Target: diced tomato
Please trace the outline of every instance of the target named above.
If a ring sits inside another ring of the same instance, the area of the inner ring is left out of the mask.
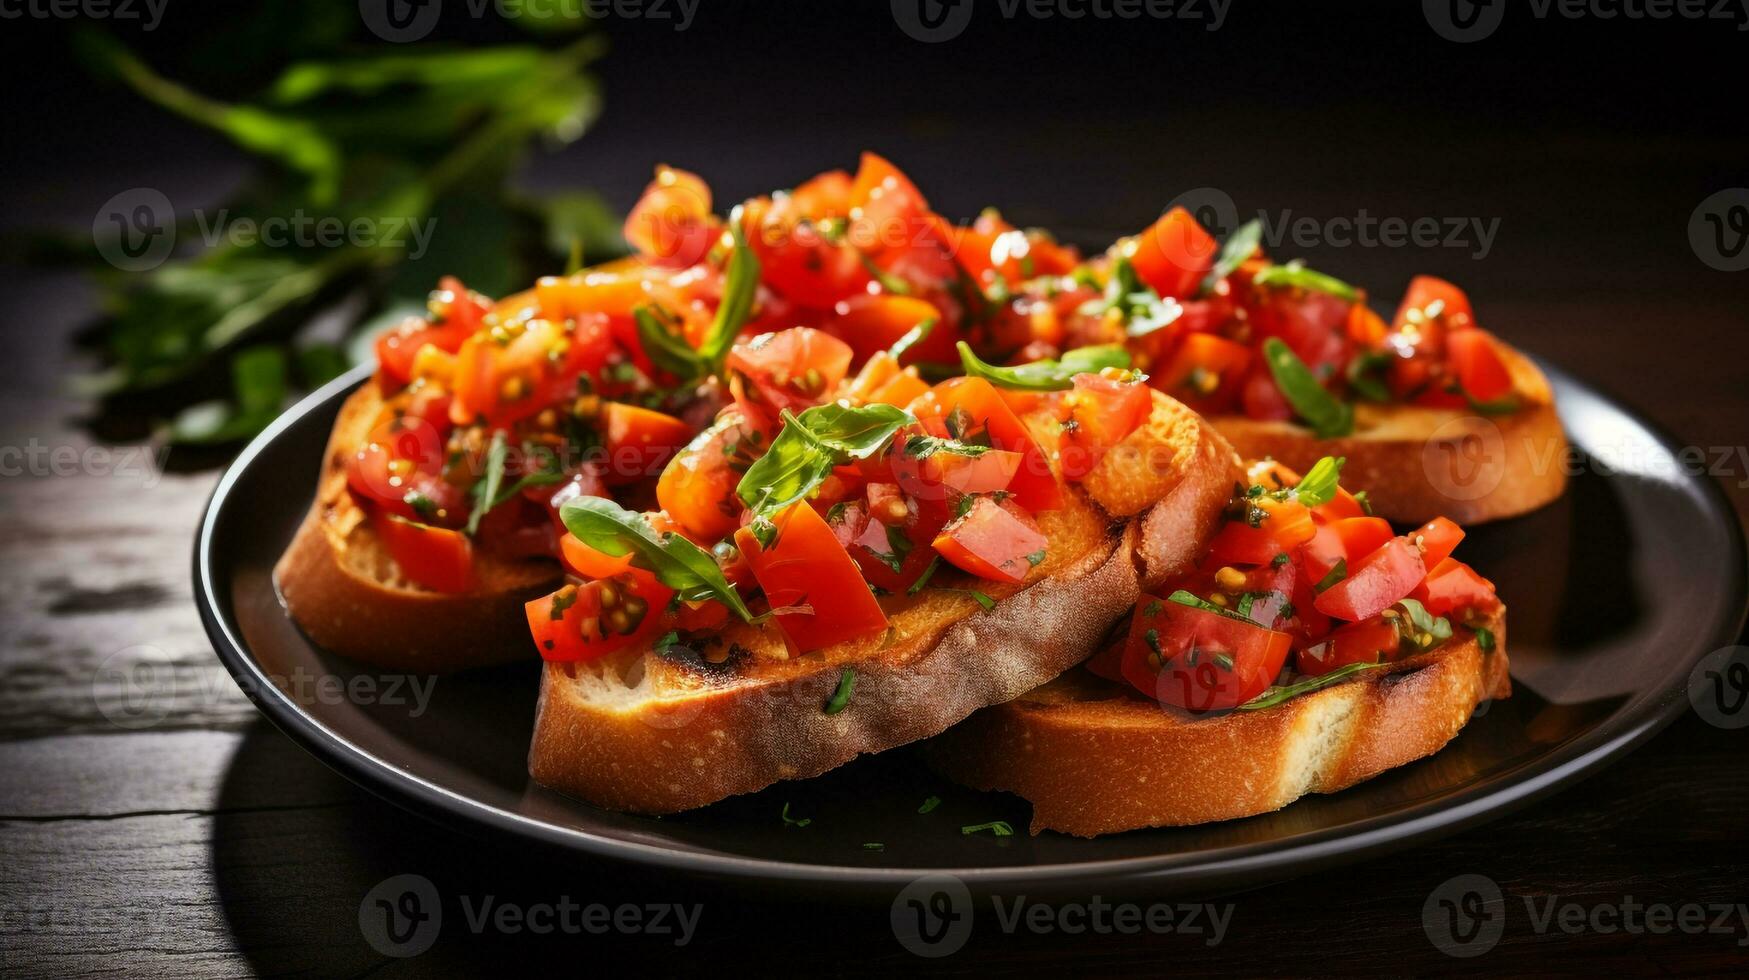
[[[744,468],[763,451],[765,439],[736,409],[723,413],[715,423],[697,436],[664,467],[655,489],[659,505],[689,534],[701,541],[718,541],[740,527],[743,506],[736,492]]]
[[[1271,337],[1279,338],[1319,376],[1334,372],[1347,363],[1350,350],[1346,326],[1354,303],[1337,296],[1312,290],[1265,287],[1255,291],[1248,309],[1256,341]]]
[[[693,438],[692,428],[681,420],[667,414],[629,404],[609,402],[603,404],[600,422],[607,462],[604,477],[612,485],[631,484],[662,472],[667,461]]]
[[[840,302],[834,308],[835,317],[827,322],[827,329],[851,347],[856,361],[864,361],[890,348],[907,333],[925,321],[935,321],[940,327],[941,312],[929,302],[914,297],[889,294],[855,296]],[[908,359],[916,360],[914,351],[907,354]]]
[[[472,587],[474,578],[472,544],[466,535],[460,531],[430,526],[373,508],[373,527],[389,554],[406,578],[433,591],[449,594],[465,593]]]
[[[1248,417],[1261,420],[1291,421],[1294,417],[1293,409],[1279,389],[1266,366],[1260,362],[1252,367],[1241,388],[1241,407]]]
[[[1365,510],[1357,498],[1345,489],[1338,487],[1332,499],[1312,509],[1314,514],[1325,521],[1332,521],[1341,519],[1366,516]]]
[[[1413,278],[1393,319],[1393,328],[1400,328],[1410,321],[1410,310],[1417,310],[1425,314],[1436,303],[1440,304],[1440,317],[1450,329],[1462,329],[1473,324],[1473,316],[1470,303],[1464,291],[1449,282],[1433,276],[1420,275]]]
[[[927,201],[908,177],[889,161],[873,153],[864,152],[848,195],[852,219],[848,237],[856,247],[873,255],[904,248],[916,239],[930,215]]]
[[[975,456],[966,456],[953,453],[938,453],[919,463],[928,474],[927,480],[938,483],[958,495],[970,495],[991,493],[1008,489],[1021,465],[1022,457],[1020,453],[996,449],[991,449]]]
[[[1372,617],[1408,595],[1426,577],[1426,569],[1414,545],[1405,538],[1393,538],[1360,561],[1349,565],[1347,577],[1334,584],[1317,596],[1315,603],[1318,610],[1334,618],[1356,622]]]
[[[1511,395],[1513,390],[1512,377],[1501,355],[1497,343],[1491,335],[1479,328],[1452,332],[1446,339],[1447,357],[1463,391],[1472,400],[1479,403],[1496,402]]]
[[[1455,559],[1447,558],[1440,562],[1414,590],[1412,596],[1423,603],[1430,614],[1444,615],[1458,609],[1473,608],[1489,613],[1501,606],[1493,583],[1477,574],[1469,565]]]
[[[817,221],[846,215],[851,207],[852,177],[842,169],[824,172],[796,187],[791,194],[802,215],[811,220]]]
[[[457,278],[445,276],[440,282],[438,291],[433,296],[434,306],[443,313],[435,323],[419,317],[412,317],[381,335],[375,342],[375,352],[382,372],[400,385],[414,378],[414,363],[420,351],[429,344],[453,355],[478,328],[483,316],[489,308],[489,301],[471,292]]]
[[[462,345],[457,361],[451,417],[456,424],[470,424],[483,417],[491,426],[508,426],[575,395],[579,376],[598,372],[614,347],[607,315],[587,314],[561,324],[545,319],[529,320],[504,344],[487,334],[477,334]]]
[[[1212,540],[1209,549],[1209,560],[1216,564],[1259,564],[1270,562],[1278,554],[1289,553],[1313,538],[1316,530],[1310,511],[1296,501],[1280,501],[1266,495],[1248,501],[1248,505],[1262,510],[1265,515],[1257,527],[1253,527],[1244,519],[1228,521]]]
[[[845,394],[854,401],[866,404],[881,403],[903,408],[928,391],[930,387],[919,377],[916,368],[901,368],[896,360],[883,350],[869,358]]]
[[[1464,530],[1455,523],[1444,517],[1437,517],[1405,537],[1419,546],[1423,561],[1427,568],[1432,569],[1451,556],[1465,536]]]
[[[404,505],[409,493],[415,491],[425,494],[440,508],[460,503],[459,495],[442,484],[441,475],[445,458],[445,443],[439,428],[412,415],[389,419],[374,428],[368,439],[347,463],[348,486],[367,499],[409,517],[417,516]]]
[[[876,493],[877,486],[897,490],[892,484],[869,484],[870,501],[854,500],[833,509],[828,521],[836,537],[849,553],[869,583],[894,594],[903,594],[916,584],[936,556],[930,544],[941,527],[945,516],[940,510],[907,505],[902,497],[888,498]],[[905,512],[895,523],[889,515],[880,513],[890,498]],[[880,520],[871,515],[871,510],[880,515]]]
[[[1022,582],[1034,566],[1043,560],[1048,541],[1028,516],[1016,508],[1006,507],[989,497],[975,497],[970,511],[950,522],[934,540],[934,547],[946,560],[963,570],[987,579],[1016,583]]]
[[[1073,377],[1073,388],[1063,395],[1064,432],[1059,451],[1060,464],[1066,479],[1079,479],[1092,470],[1110,449],[1125,439],[1145,422],[1152,409],[1152,393],[1138,375],[1132,378],[1112,377],[1102,374],[1082,373]]]
[[[1361,622],[1351,623],[1334,631],[1322,642],[1297,651],[1295,658],[1296,670],[1309,676],[1320,676],[1347,665],[1359,663],[1370,664],[1388,661],[1397,655],[1400,644],[1400,634],[1394,622],[1374,617]]]
[[[555,488],[550,486],[532,487],[524,491],[525,495],[545,505],[549,517],[561,537],[567,533],[560,512],[565,501],[583,496],[609,497],[605,483],[601,478],[598,468],[592,463],[586,463],[567,480]]]
[[[594,269],[565,277],[548,276],[537,280],[534,292],[536,305],[541,318],[557,322],[592,314],[603,314],[616,318],[630,319],[635,309],[652,301],[652,277],[648,270],[612,272]]]
[[[1232,407],[1252,362],[1252,352],[1247,346],[1211,333],[1192,333],[1186,335],[1166,367],[1150,381],[1159,389],[1202,414],[1218,414]]]
[[[1173,207],[1150,228],[1134,238],[1134,250],[1129,259],[1138,277],[1163,297],[1188,298],[1193,294],[1211,267],[1218,249],[1216,241],[1201,226],[1193,215],[1182,207]]]
[[[1231,708],[1257,697],[1273,683],[1286,660],[1293,639],[1286,633],[1273,631],[1239,619],[1143,593],[1139,600],[1124,651],[1122,670],[1124,678],[1143,695],[1195,712]]]
[[[1030,432],[996,389],[984,379],[958,378],[937,384],[927,395],[914,401],[910,407],[913,414],[930,434],[940,437],[951,435],[947,422],[952,417],[968,421],[958,436],[963,440],[973,440],[980,434],[987,435],[989,444],[996,448],[1020,454],[1020,463],[1008,488],[1019,505],[1032,512],[1052,510],[1062,507],[1062,488],[1044,454]]]
[[[856,248],[830,239],[818,225],[805,219],[793,197],[778,195],[769,201],[757,200],[745,204],[748,243],[760,262],[762,282],[792,303],[815,310],[829,310],[840,300],[864,293],[873,280]]]
[[[849,345],[825,332],[807,327],[797,327],[759,336],[733,346],[725,363],[733,375],[730,386],[738,401],[751,414],[768,418],[774,424],[781,409],[799,411],[827,400],[846,375],[854,354]]]
[[[1126,645],[1118,641],[1103,647],[1082,665],[1087,670],[1097,676],[1121,685],[1127,683],[1122,671],[1122,664]]]
[[[882,630],[889,624],[858,568],[819,513],[803,502],[789,507],[775,516],[776,537],[770,548],[762,547],[750,527],[736,531],[735,540],[774,611],[801,606],[811,607],[811,611],[782,611],[774,619],[798,650],[810,651]]]
[[[1307,584],[1315,586],[1326,578],[1339,563],[1346,563],[1348,559],[1347,551],[1340,536],[1327,523],[1316,526],[1315,534],[1293,553],[1293,558]]]
[[[560,539],[562,561],[567,569],[585,579],[600,579],[611,578],[624,573],[630,568],[633,555],[629,552],[625,555],[617,557],[610,556],[584,543],[573,535],[567,534]]]
[[[530,601],[524,606],[531,633],[544,659],[551,661],[591,661],[616,650],[649,641],[666,625],[665,611],[674,593],[644,569],[630,568],[611,578],[564,586],[550,595]]]
[[[701,262],[720,234],[711,212],[712,198],[708,185],[695,174],[663,165],[656,167],[655,177],[628,215],[622,231],[627,242],[650,262],[683,268]]]
[[[1327,526],[1342,543],[1345,558],[1351,567],[1393,538],[1394,534],[1388,522],[1381,518],[1362,516],[1331,521]]]
[[[1376,349],[1383,341],[1388,331],[1387,327],[1382,318],[1368,306],[1366,302],[1362,301],[1351,305],[1345,326],[1348,337],[1351,342],[1363,349]]]

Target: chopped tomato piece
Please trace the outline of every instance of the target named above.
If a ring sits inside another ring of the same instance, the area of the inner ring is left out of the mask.
[[[985,380],[976,378],[958,378],[940,384],[910,406],[912,413],[932,436],[954,436],[962,440],[972,440],[981,435],[987,435],[989,444],[996,448],[1021,454],[1020,464],[1008,488],[1017,503],[1033,513],[1062,507],[1062,489],[1044,454],[1028,429],[997,390]]]
[[[474,578],[472,543],[461,531],[436,527],[373,509],[373,526],[379,538],[404,575],[412,581],[433,591],[450,594],[466,593],[472,586]]]
[[[1084,476],[1093,469],[1109,450],[1125,439],[1145,422],[1152,408],[1152,393],[1138,375],[1130,379],[1082,372],[1073,378],[1073,388],[1063,396],[1064,432],[1058,455],[1066,479],[1074,480]]]
[[[1212,266],[1218,247],[1216,241],[1201,226],[1193,215],[1182,207],[1173,207],[1150,228],[1134,238],[1134,250],[1130,260],[1138,277],[1163,297],[1186,298],[1191,296]]]
[[[433,300],[441,315],[435,323],[421,317],[412,317],[381,335],[375,342],[375,352],[382,372],[399,384],[404,384],[415,376],[414,365],[419,352],[429,345],[453,355],[478,328],[482,318],[490,306],[489,301],[471,292],[455,277],[445,276],[441,280]]]
[[[1456,286],[1442,279],[1420,274],[1412,279],[1393,321],[1393,327],[1400,328],[1410,321],[1410,311],[1420,311],[1422,315],[1443,320],[1451,329],[1461,329],[1473,323],[1471,306],[1466,294]],[[1436,303],[1438,317],[1431,315]]]
[[[674,593],[644,569],[630,568],[615,577],[564,586],[550,595],[530,601],[524,607],[534,640],[544,659],[551,661],[590,661],[617,650],[653,639],[666,623],[665,611]]]
[[[896,489],[891,484],[869,484],[870,498],[867,502],[856,500],[831,510],[828,522],[837,538],[850,554],[869,583],[894,594],[902,594],[915,585],[936,556],[929,544],[941,528],[945,515],[937,509],[910,506],[900,497],[878,497],[876,487]],[[891,514],[882,513],[889,500],[897,504],[904,514],[894,521]]]
[[[1248,417],[1261,420],[1291,421],[1294,417],[1294,410],[1280,391],[1266,365],[1258,363],[1249,372],[1241,389],[1241,407]]]
[[[1400,646],[1400,634],[1394,622],[1374,617],[1361,622],[1352,623],[1335,630],[1323,642],[1298,650],[1295,659],[1296,669],[1302,674],[1320,676],[1347,665],[1359,663],[1371,664],[1385,662],[1396,656]]]
[[[1330,501],[1313,508],[1314,514],[1326,521],[1331,521],[1366,516],[1365,510],[1357,498],[1345,489],[1338,486],[1335,494]]]
[[[854,355],[849,345],[825,332],[807,327],[799,327],[763,334],[733,346],[725,364],[732,373],[731,388],[743,408],[774,423],[782,409],[799,411],[827,400],[846,375]]]
[[[815,221],[847,215],[851,205],[852,177],[842,169],[824,172],[797,187],[790,193],[802,215]]]
[[[916,239],[930,216],[927,201],[909,178],[889,161],[873,153],[864,152],[848,195],[852,220],[848,235],[854,246],[873,255],[904,248]]]
[[[735,540],[772,608],[779,611],[775,621],[798,650],[807,652],[884,629],[889,624],[858,568],[819,513],[803,502],[786,508],[772,519],[777,533],[769,548],[762,546],[750,527],[736,531]],[[793,607],[810,607],[809,611],[783,611]]]
[[[665,463],[694,437],[691,427],[684,422],[667,414],[629,404],[609,402],[602,405],[601,426],[607,462],[604,477],[609,484],[620,485],[634,483],[662,472]]]
[[[586,579],[600,579],[611,578],[624,573],[630,568],[633,555],[629,552],[625,555],[617,557],[610,556],[584,543],[573,535],[565,534],[560,540],[561,556],[563,563],[568,570]]]
[[[1479,403],[1497,402],[1510,396],[1513,391],[1512,378],[1494,338],[1482,329],[1470,329],[1452,332],[1446,339],[1447,354],[1452,368],[1465,394],[1472,400]]]
[[[655,177],[628,215],[623,230],[625,240],[644,257],[654,263],[683,268],[702,261],[719,234],[711,212],[712,198],[708,185],[695,174],[663,165],[656,167]]]
[[[1310,511],[1295,500],[1282,501],[1266,495],[1246,500],[1247,506],[1256,508],[1264,514],[1255,528],[1245,519],[1229,520],[1210,543],[1209,560],[1217,564],[1262,564],[1272,561],[1276,555],[1291,552],[1314,537],[1316,530]]]
[[[482,417],[493,426],[507,426],[575,395],[579,376],[598,372],[614,347],[607,315],[589,314],[562,323],[541,319],[529,320],[508,331],[513,335],[501,340],[488,334],[477,334],[462,345],[456,364],[451,419],[457,424],[470,424]]]
[[[1465,531],[1454,522],[1439,516],[1405,537],[1419,548],[1423,561],[1427,568],[1432,569],[1451,556],[1465,536]]]
[[[914,297],[889,294],[857,295],[840,302],[834,308],[835,317],[827,322],[827,329],[850,346],[857,361],[864,361],[892,347],[910,331],[926,321],[935,321],[939,329],[941,316],[938,309],[928,301]],[[907,352],[908,360],[917,360],[917,350]]]
[[[1403,537],[1392,539],[1359,562],[1349,564],[1347,577],[1331,586],[1316,597],[1315,605],[1318,610],[1334,618],[1357,622],[1374,616],[1408,595],[1426,577],[1426,569],[1414,545]]]
[[[991,580],[1020,583],[1037,563],[1043,560],[1048,542],[1028,515],[998,503],[989,497],[974,497],[970,511],[950,522],[934,540],[934,547],[946,560],[965,571]]]
[[[1388,522],[1381,518],[1364,516],[1331,521],[1327,526],[1342,543],[1344,556],[1351,567],[1393,538],[1394,534]]]
[[[863,293],[873,280],[856,248],[828,237],[819,225],[806,219],[794,197],[779,194],[772,199],[751,201],[745,207],[748,242],[761,265],[761,282],[789,301],[812,310],[830,310],[840,300]]]
[[[1469,565],[1455,559],[1447,558],[1439,563],[1415,589],[1412,594],[1432,615],[1444,615],[1457,609],[1474,608],[1487,613],[1497,609],[1500,605],[1493,583],[1477,574]]]
[[[1165,369],[1151,380],[1156,387],[1202,414],[1217,414],[1231,408],[1252,362],[1252,352],[1244,345],[1210,333],[1193,333],[1186,336]]]
[[[1257,697],[1274,682],[1291,648],[1291,635],[1204,609],[1145,594],[1138,601],[1122,662],[1122,675],[1136,690],[1163,703],[1198,712],[1231,708]]]
[[[743,506],[736,491],[745,467],[764,450],[765,438],[735,409],[722,414],[714,425],[699,434],[663,468],[656,489],[658,504],[690,535],[701,541],[719,541],[739,528]]]
[[[1341,537],[1327,523],[1316,526],[1314,536],[1303,544],[1293,555],[1293,560],[1308,585],[1314,586],[1323,581],[1341,563],[1346,563],[1349,558]]]

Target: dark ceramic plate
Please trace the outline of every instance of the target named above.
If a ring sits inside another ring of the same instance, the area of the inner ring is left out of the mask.
[[[1305,799],[1278,813],[1210,826],[1129,833],[1100,838],[961,835],[961,826],[1001,819],[1025,829],[1030,806],[1016,797],[967,791],[931,775],[909,749],[866,758],[814,780],[786,784],[676,817],[657,819],[597,810],[532,784],[524,766],[537,686],[536,664],[438,679],[422,709],[407,686],[313,647],[283,614],[270,572],[305,511],[329,427],[344,396],[367,376],[361,368],[312,395],[249,446],[215,490],[195,550],[196,599],[221,660],[272,721],[339,772],[409,809],[454,825],[588,854],[751,882],[888,894],[923,872],[952,872],[976,888],[1025,887],[1035,892],[1144,887],[1154,892],[1227,888],[1347,861],[1478,823],[1570,783],[1643,742],[1689,706],[1685,689],[1698,660],[1737,639],[1743,620],[1745,559],[1741,529],[1715,486],[1679,466],[1672,442],[1616,403],[1559,371],[1550,371],[1579,469],[1564,499],[1530,516],[1472,530],[1462,557],[1494,580],[1511,605],[1510,650],[1516,693],[1478,716],[1445,751],[1337,795]],[[812,820],[803,830],[785,824],[785,805],[792,817]],[[932,813],[917,812],[931,795],[944,801]]]

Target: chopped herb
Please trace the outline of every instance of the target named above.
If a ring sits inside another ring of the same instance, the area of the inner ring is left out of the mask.
[[[507,438],[504,430],[497,430],[493,435],[487,452],[486,471],[478,489],[478,495],[466,526],[467,533],[471,536],[477,533],[480,521],[495,504],[503,478],[508,451]]]
[[[1289,555],[1285,553],[1279,553],[1271,559],[1271,566],[1274,568],[1280,568],[1286,565],[1290,559]]]
[[[853,692],[855,684],[855,671],[847,667],[841,674],[835,690],[823,708],[826,715],[835,715],[841,712],[847,705]]]
[[[918,460],[926,459],[940,452],[946,452],[952,455],[976,457],[990,451],[990,447],[969,444],[956,439],[944,439],[923,434],[914,434],[907,439],[904,449],[906,454]]]
[[[907,590],[907,595],[915,595],[923,589],[935,572],[941,561],[940,555],[935,555],[918,578]]]
[[[1331,438],[1349,435],[1353,429],[1353,408],[1331,394],[1297,355],[1280,338],[1272,337],[1264,342],[1265,361],[1278,388],[1298,416],[1321,438]]]
[[[834,525],[842,523],[844,514],[848,505],[848,501],[840,501],[828,508],[825,517],[827,522]]]
[[[1494,634],[1488,627],[1475,627],[1474,631],[1479,648],[1485,653],[1492,652],[1495,648],[1496,642]]]
[[[1260,246],[1262,231],[1261,221],[1254,219],[1238,227],[1228,238],[1214,264],[1199,286],[1198,295],[1212,293],[1220,281],[1230,275],[1244,262],[1255,254]]]
[[[1234,669],[1234,662],[1231,656],[1225,653],[1215,653],[1212,658],[1216,665],[1219,666],[1222,670],[1230,672]]]
[[[978,590],[972,589],[941,589],[942,592],[965,594],[974,599],[986,611],[994,609],[996,605],[996,601],[988,595]]]
[[[1250,623],[1250,620],[1232,611],[1213,604],[1199,597],[1188,591],[1180,589],[1174,592],[1168,597],[1169,601],[1195,608],[1231,619],[1243,622]]]
[[[1395,358],[1390,352],[1374,351],[1365,351],[1358,354],[1350,361],[1345,370],[1345,376],[1350,389],[1362,397],[1375,402],[1389,402],[1391,397],[1389,389],[1380,376]]]
[[[429,521],[435,516],[438,509],[437,503],[424,493],[417,490],[409,490],[402,501],[415,511],[422,519]]]
[[[1336,497],[1341,470],[1346,458],[1325,456],[1317,461],[1307,472],[1292,492],[1295,498],[1306,507],[1316,507],[1327,503]]]
[[[1144,635],[1144,639],[1150,651],[1158,657],[1164,658],[1164,653],[1159,640],[1159,634],[1158,630],[1154,628],[1149,628]]]
[[[973,508],[977,498],[973,495],[964,495],[955,501],[954,516],[956,519],[968,515]]]
[[[552,597],[549,612],[550,619],[556,622],[563,619],[565,611],[575,604],[579,596],[579,590],[574,587],[557,591]]]
[[[884,843],[876,842],[866,842],[861,845],[864,850],[875,851],[884,851],[885,847]]]
[[[1339,559],[1330,571],[1313,587],[1316,594],[1321,594],[1347,577],[1346,559]]]
[[[1013,367],[991,365],[979,359],[967,343],[962,341],[957,344],[965,375],[984,379],[998,387],[1018,390],[1041,391],[1065,390],[1072,387],[1074,374],[1097,373],[1105,367],[1130,368],[1130,355],[1119,345],[1100,345],[1085,347],[1067,352],[1058,360],[1041,360]]]
[[[791,818],[789,814],[790,807],[790,803],[786,801],[780,814],[785,825],[800,828],[805,828],[812,823],[812,818]]]
[[[750,317],[761,275],[760,262],[748,244],[745,231],[745,216],[742,206],[737,206],[730,212],[729,223],[735,247],[730,255],[723,285],[722,297],[711,326],[698,350],[698,356],[713,369],[717,368]]]
[[[911,350],[916,344],[920,343],[930,335],[938,322],[937,318],[930,317],[920,322],[897,340],[888,351],[889,355],[898,360]]]
[[[1330,276],[1307,268],[1303,262],[1296,260],[1282,265],[1271,265],[1259,271],[1253,280],[1256,285],[1277,288],[1298,288],[1328,294],[1351,303],[1359,300],[1359,293],[1354,287]]]
[[[803,500],[825,480],[834,467],[852,459],[865,459],[883,449],[901,427],[914,421],[909,414],[891,405],[875,404],[853,408],[834,403],[807,409],[798,416],[786,410],[782,413],[783,427],[764,455],[750,466],[737,486],[737,495],[758,516],[768,517],[790,505]]]
[[[1047,548],[1042,548],[1026,556],[1030,566],[1036,567],[1044,562],[1047,552]]]
[[[1150,618],[1159,616],[1163,611],[1163,603],[1158,600],[1153,600],[1144,608],[1144,615]]]
[[[925,799],[916,812],[919,814],[928,814],[938,807],[942,801],[940,797],[932,795]]]
[[[1372,516],[1374,511],[1367,491],[1362,490],[1355,492],[1351,495],[1361,507],[1365,515]]]
[[[990,831],[994,837],[1010,837],[1014,833],[1012,825],[1005,821],[998,820],[980,824],[962,826],[961,831],[962,835],[970,835],[985,831]]]
[[[1351,663],[1323,675],[1284,686],[1272,686],[1253,699],[1237,706],[1237,710],[1246,711],[1270,708],[1298,696],[1332,686],[1358,673],[1388,665],[1380,663]]]
[[[653,645],[653,650],[659,654],[665,654],[672,648],[678,644],[679,639],[679,635],[677,631],[670,631],[657,639]]]
[[[697,350],[693,349],[679,333],[671,315],[659,307],[642,304],[632,310],[640,345],[655,366],[679,378],[683,383],[693,381],[709,373],[711,368]]]
[[[1425,651],[1431,649],[1452,636],[1452,628],[1446,617],[1436,617],[1430,614],[1420,601],[1410,598],[1403,598],[1396,605],[1404,611],[1414,631],[1411,640],[1418,650]],[[1422,637],[1428,637],[1424,643]]]

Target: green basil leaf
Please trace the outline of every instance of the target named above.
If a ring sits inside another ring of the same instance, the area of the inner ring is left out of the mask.
[[[1106,367],[1130,368],[1130,355],[1119,345],[1095,345],[1070,351],[1057,360],[1048,359],[1011,367],[991,365],[979,359],[968,344],[962,341],[957,344],[965,374],[970,377],[980,377],[999,387],[1018,390],[1041,391],[1063,390],[1072,387],[1072,378],[1079,373],[1096,373]]]
[[[1246,711],[1259,710],[1273,707],[1299,696],[1332,686],[1362,672],[1388,666],[1383,663],[1350,663],[1320,676],[1283,686],[1272,686],[1253,699],[1237,706],[1235,710]]]
[[[1308,507],[1316,507],[1327,503],[1334,499],[1339,485],[1340,472],[1345,462],[1345,458],[1327,456],[1322,458],[1309,469],[1293,491],[1298,502]]]
[[[923,320],[899,338],[887,352],[896,360],[901,358],[911,349],[930,335],[937,324],[938,320],[934,317]]]
[[[1248,618],[1240,615],[1231,610],[1223,608],[1205,600],[1186,590],[1179,589],[1168,596],[1168,600],[1175,603],[1195,608],[1254,626],[1258,625]]]
[[[1300,418],[1321,438],[1331,438],[1349,435],[1353,430],[1353,409],[1328,392],[1302,360],[1279,338],[1271,337],[1263,343],[1265,359],[1278,388]]]
[[[783,427],[763,456],[749,467],[736,488],[740,499],[759,517],[768,517],[790,505],[804,499],[828,477],[834,467],[852,459],[864,459],[880,451],[902,427],[915,421],[909,414],[893,406],[877,404],[852,408],[834,403],[808,409],[799,416],[784,411]]]
[[[1213,291],[1221,280],[1232,274],[1242,263],[1255,255],[1261,244],[1262,226],[1259,220],[1254,219],[1238,227],[1228,238],[1214,264],[1199,286],[1198,295],[1205,295]]]
[[[910,414],[894,406],[879,403],[856,407],[832,403],[807,409],[797,419],[816,443],[853,459],[865,459],[877,453],[888,444],[899,429],[916,421]]]
[[[730,214],[729,222],[735,246],[729,256],[721,300],[711,327],[697,353],[701,360],[713,370],[719,365],[740,332],[750,318],[761,274],[760,262],[747,243],[743,207],[737,206]]]
[[[1344,373],[1350,389],[1362,397],[1375,402],[1389,402],[1391,398],[1389,388],[1380,376],[1394,359],[1394,355],[1380,351],[1358,353],[1348,364]]]
[[[590,547],[614,557],[631,554],[635,565],[653,573],[665,585],[679,593],[686,600],[713,599],[721,601],[745,621],[752,621],[753,617],[734,587],[729,584],[712,556],[688,540],[672,533],[658,534],[641,514],[623,509],[612,500],[584,495],[567,501],[560,508],[560,516],[568,531]]]
[[[480,522],[495,504],[503,478],[508,451],[506,432],[499,430],[493,434],[486,457],[486,471],[478,488],[476,500],[465,529],[470,536],[476,534]]]
[[[1253,280],[1257,285],[1278,288],[1298,288],[1328,294],[1351,303],[1359,300],[1359,292],[1354,287],[1331,276],[1310,269],[1297,260],[1281,265],[1272,265],[1260,270]]]
[[[643,304],[633,309],[640,345],[645,353],[657,367],[680,378],[683,382],[695,380],[708,372],[709,367],[701,356],[679,335],[670,329],[654,308]]]
[[[1345,559],[1339,559],[1331,569],[1319,582],[1314,585],[1314,594],[1320,594],[1347,578],[1347,567]]]
[[[963,442],[956,439],[944,439],[923,434],[909,436],[905,444],[905,454],[919,460],[926,459],[940,452],[967,457],[976,457],[990,451],[991,447]]]

